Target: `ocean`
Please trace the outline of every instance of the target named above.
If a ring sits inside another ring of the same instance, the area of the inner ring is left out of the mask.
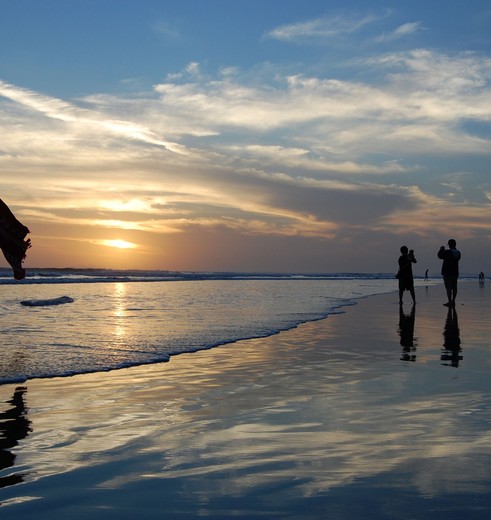
[[[211,348],[245,339],[264,337],[340,312],[360,298],[397,290],[394,274],[329,273],[316,275],[256,273],[196,273],[157,271],[124,271],[93,269],[32,269],[24,282],[14,282],[10,270],[0,268],[0,326],[2,342],[2,355],[0,361],[0,384],[18,382],[28,379],[71,375],[167,361],[171,356]],[[428,282],[416,279],[416,285]],[[240,343],[236,353],[240,357]]]

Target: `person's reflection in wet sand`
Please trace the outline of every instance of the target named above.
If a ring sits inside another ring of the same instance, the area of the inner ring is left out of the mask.
[[[401,360],[406,361],[416,361],[416,343],[414,337],[415,315],[415,305],[412,306],[410,314],[404,313],[403,306],[399,304],[399,323],[398,332],[400,336],[400,344],[402,347],[402,355]]]
[[[449,307],[448,310],[443,333],[444,341],[443,345],[444,349],[442,351],[441,360],[444,361],[443,365],[458,367],[461,360],[463,359],[461,345],[460,332],[458,324],[458,316],[455,307]]]
[[[13,405],[13,407],[4,412],[0,412],[0,470],[14,466],[16,455],[9,451],[18,444],[18,441],[26,437],[31,430],[31,424],[27,417],[27,411],[24,400],[25,387],[17,387],[14,392],[13,397],[7,403]],[[25,474],[12,474],[4,477],[0,477],[0,488],[23,482]]]

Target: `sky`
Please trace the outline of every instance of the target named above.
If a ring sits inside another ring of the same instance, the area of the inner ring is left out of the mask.
[[[401,244],[415,250],[415,274],[439,274],[438,248],[453,237],[462,253],[461,269],[466,272],[491,271],[491,4],[487,1],[418,0],[386,2],[335,0],[0,0],[0,196],[31,231],[32,246],[25,267],[79,267],[200,271],[289,272],[395,272]]]

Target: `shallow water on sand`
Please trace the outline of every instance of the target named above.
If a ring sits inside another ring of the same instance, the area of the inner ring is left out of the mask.
[[[484,519],[491,513],[491,394],[486,288],[464,287],[456,315],[441,305],[441,286],[419,291],[415,315],[407,304],[400,315],[396,295],[373,296],[338,316],[265,339],[242,342],[240,358],[231,345],[210,351],[178,356],[167,364],[71,378],[28,382],[22,395],[31,431],[12,450],[16,455],[15,465],[0,472],[0,476],[19,475],[24,482],[0,490],[2,518],[26,518],[30,514],[45,514],[52,518],[133,518],[137,511],[142,518],[223,518],[388,519]],[[10,398],[15,386],[0,387],[1,402]]]
[[[38,377],[50,377],[100,371],[168,360],[170,356],[205,349],[246,338],[263,337],[295,327],[300,323],[323,318],[359,297],[393,291],[394,280],[366,277],[362,278],[294,279],[219,279],[178,281],[49,283],[9,286],[0,296],[0,329],[2,340],[2,355],[0,359],[0,384]],[[241,350],[237,342],[237,356]]]

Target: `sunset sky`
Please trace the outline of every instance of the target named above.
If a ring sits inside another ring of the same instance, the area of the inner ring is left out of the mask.
[[[331,0],[0,0],[0,196],[31,231],[32,246],[25,267],[99,267],[204,271],[393,272],[403,243],[415,250],[419,272],[439,272],[438,247],[454,237],[463,253],[462,269],[467,272],[491,271],[491,2],[438,0],[379,2]]]

